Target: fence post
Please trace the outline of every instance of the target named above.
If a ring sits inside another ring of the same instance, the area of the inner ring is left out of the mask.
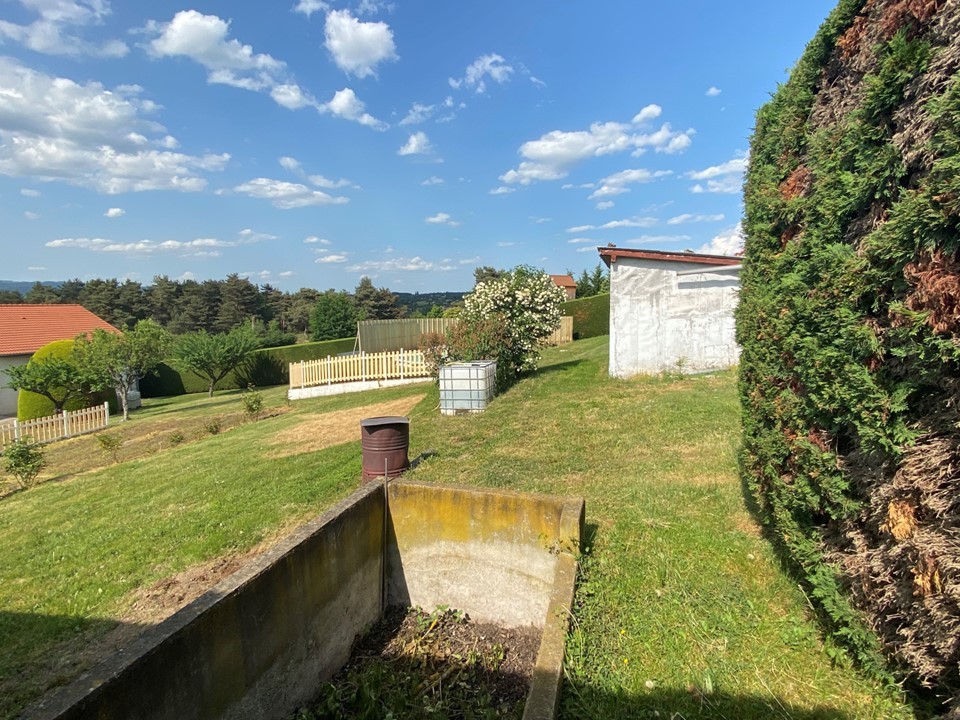
[[[361,351],[360,355],[361,373],[361,381],[364,382],[366,381],[366,361],[365,354]]]
[[[70,429],[69,422],[70,412],[64,409],[62,414],[63,422],[63,437],[70,438]]]
[[[332,356],[328,354],[327,359],[327,383],[329,386],[332,382]]]
[[[300,360],[300,387],[302,390],[305,386],[304,360]]]
[[[404,378],[404,349],[401,347],[399,355],[400,375],[400,379],[403,380]]]
[[[109,404],[106,400],[103,405],[104,409],[104,428],[110,427],[109,426],[110,413],[109,408]]]
[[[18,419],[14,419],[14,440],[16,441],[20,440],[20,425]]]

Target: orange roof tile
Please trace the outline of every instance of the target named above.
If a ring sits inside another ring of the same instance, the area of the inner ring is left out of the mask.
[[[728,256],[686,252],[677,252],[654,250],[622,248],[614,246],[597,247],[601,257],[608,266],[619,257],[665,261],[696,263],[701,264],[731,266],[743,263],[743,257],[737,256]]]
[[[563,288],[570,287],[577,287],[573,277],[569,275],[550,275],[551,278],[556,285]]]
[[[75,304],[0,304],[0,356],[31,354],[41,347],[52,341],[72,338],[82,333],[88,333],[97,328],[116,333],[120,331],[83,307]]]

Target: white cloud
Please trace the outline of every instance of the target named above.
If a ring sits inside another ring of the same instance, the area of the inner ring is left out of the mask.
[[[270,91],[271,98],[279,105],[287,109],[296,110],[305,107],[317,107],[317,102],[312,96],[307,93],[298,85],[294,83],[280,83],[272,87]]]
[[[642,123],[660,117],[662,110],[661,106],[654,104],[650,104],[641,109],[641,111],[633,118],[632,122],[636,124]]]
[[[348,10],[334,10],[327,15],[325,27],[325,45],[330,52],[336,64],[345,72],[360,78],[375,75],[376,65],[385,61],[398,59],[392,31],[385,22],[363,22],[352,16]]]
[[[46,266],[28,266],[28,271],[44,271],[47,269]]]
[[[278,272],[278,277],[285,278],[289,278],[295,276],[295,273],[292,271],[283,271],[279,273]]]
[[[440,212],[435,215],[425,218],[425,222],[432,224],[441,224],[456,227],[462,224],[461,223],[452,219],[452,218],[448,213]]]
[[[748,157],[739,157],[716,166],[712,166],[700,171],[692,171],[687,173],[687,177],[696,180],[704,180],[726,175],[735,174],[741,175],[745,172],[748,161]]]
[[[345,88],[336,92],[333,97],[328,103],[317,106],[318,111],[322,113],[328,112],[344,119],[351,120],[378,130],[386,130],[388,125],[374,117],[365,111],[365,104],[359,99],[351,88]]]
[[[315,12],[328,10],[329,5],[322,0],[301,0],[291,9],[294,11],[305,15],[309,17]]]
[[[250,228],[242,229],[238,234],[242,244],[251,244],[266,240],[274,240],[279,238],[276,235],[254,231],[254,230]]]
[[[628,227],[650,227],[655,226],[658,222],[657,218],[649,217],[634,216],[634,217],[618,220],[608,222],[602,225],[583,225],[567,228],[567,232],[572,233],[580,233],[585,231],[614,229]]]
[[[596,184],[596,189],[587,199],[595,199],[631,192],[627,185],[637,183],[647,183],[659,178],[673,175],[671,171],[651,171],[644,169],[628,169],[605,177]]]
[[[322,175],[309,175],[304,171],[300,162],[294,158],[287,156],[278,157],[278,163],[284,168],[301,178],[306,180],[315,186],[326,189],[336,189],[347,187],[359,188],[349,180],[344,178],[336,180],[329,179]]]
[[[516,191],[516,188],[511,187],[507,186],[499,186],[488,191],[489,194],[494,195],[502,195],[512,193]]]
[[[426,105],[415,102],[411,107],[407,114],[398,124],[402,126],[422,123],[429,119],[435,113],[437,105]]]
[[[744,244],[744,237],[743,233],[742,222],[738,222],[736,225],[723,231],[712,239],[709,243],[704,245],[697,249],[697,252],[708,254],[727,255],[737,255],[742,253]]]
[[[176,13],[169,23],[150,22],[145,31],[156,36],[147,46],[148,52],[155,57],[187,57],[207,68],[209,84],[219,83],[250,90],[261,90],[279,84],[278,77],[285,72],[286,64],[267,54],[255,53],[250,45],[245,45],[235,39],[228,39],[230,23],[215,15],[205,15],[195,10],[185,10]]]
[[[444,179],[437,176],[432,176],[420,183],[423,186],[431,186],[440,185],[445,183]]]
[[[467,67],[463,78],[449,78],[448,83],[453,89],[460,89],[461,87],[474,88],[476,92],[481,94],[486,91],[486,77],[500,84],[507,82],[514,71],[513,67],[507,65],[503,57],[495,53],[479,57]]]
[[[413,155],[423,155],[432,153],[433,149],[426,133],[420,131],[410,135],[406,143],[398,150],[397,154],[402,156]]]
[[[260,177],[249,181],[233,188],[234,191],[256,198],[270,200],[273,205],[280,209],[291,209],[309,206],[343,204],[347,203],[349,199],[345,197],[334,197],[320,191],[313,190],[302,184]]]
[[[37,197],[41,195],[40,191],[30,188],[23,188],[20,190],[20,194],[27,197]]]
[[[110,218],[117,218],[122,216],[126,213],[122,208],[112,207],[107,210],[104,214],[105,217]]]
[[[126,243],[119,243],[101,238],[60,238],[46,243],[45,247],[56,248],[73,248],[99,252],[133,254],[151,254],[161,252],[181,252],[199,249],[203,252],[210,253],[210,248],[219,248],[234,247],[237,243],[210,238],[200,238],[190,241],[182,241],[168,240],[159,243],[151,240],[144,240]]]
[[[725,214],[692,214],[686,213],[670,218],[667,222],[668,225],[672,225],[703,222],[717,222],[725,220]]]
[[[332,244],[330,240],[322,238],[315,236],[308,236],[303,242],[306,244],[319,244],[323,245],[328,246]]]
[[[606,200],[608,201],[602,201],[597,203],[595,207],[599,210],[606,210],[614,207],[615,203],[612,201]]]
[[[698,194],[705,193],[732,194],[736,194],[740,192],[742,188],[742,179],[738,176],[730,176],[717,180],[708,180],[706,184],[697,183],[690,188],[691,192]]]
[[[532,222],[536,224],[542,224],[551,222],[553,218],[545,217],[533,216],[529,216],[528,219]]]
[[[497,246],[502,248],[511,247],[517,244],[511,241],[502,241],[497,243]]]
[[[674,131],[668,122],[652,133],[638,132],[637,123],[629,124],[615,122],[593,123],[588,130],[570,132],[557,130],[547,133],[536,140],[525,142],[518,151],[523,159],[517,168],[510,170],[499,178],[505,183],[527,185],[535,181],[558,180],[567,176],[571,168],[582,160],[633,150],[635,156],[651,148],[658,152],[670,154],[680,152],[690,145],[694,130]],[[639,118],[646,112],[648,116],[652,113],[645,108],[635,117]]]
[[[706,96],[711,97],[715,97],[721,94],[722,90],[714,86],[710,86],[705,93]]]
[[[0,174],[44,180],[61,180],[109,194],[133,191],[168,189],[184,191],[201,191],[207,184],[201,173],[222,170],[230,158],[229,154],[193,156],[183,153],[147,149],[141,140],[149,136],[163,138],[164,127],[147,117],[157,110],[156,104],[140,97],[141,89],[137,86],[119,86],[110,90],[93,81],[82,85],[66,78],[50,76],[23,66],[8,58],[0,59]]]
[[[38,213],[30,211],[25,211],[24,214],[25,219],[30,220],[36,220],[42,217]]]
[[[426,271],[451,271],[457,267],[448,263],[428,261],[418,256],[411,258],[392,258],[385,260],[366,261],[347,267],[347,271],[364,273],[375,272],[389,272],[394,271],[403,272]]]
[[[736,157],[719,165],[709,167],[702,170],[689,172],[685,175],[694,180],[706,180],[706,184],[697,183],[689,189],[694,193],[706,193],[735,194],[740,192],[742,188],[742,179],[749,160],[749,156],[745,155],[741,157]]]
[[[0,39],[5,38],[21,44],[35,52],[54,55],[77,56],[85,55],[97,57],[116,58],[125,56],[130,49],[121,40],[109,40],[99,44],[86,41],[73,31],[83,27],[99,25],[111,11],[108,0],[20,0],[21,6],[39,15],[31,24],[21,25],[0,19]]]
[[[321,264],[342,263],[347,261],[347,256],[344,254],[329,254],[316,258],[315,263]]]
[[[582,237],[578,237],[566,241],[570,244],[592,244],[596,245],[598,242],[591,238]]]

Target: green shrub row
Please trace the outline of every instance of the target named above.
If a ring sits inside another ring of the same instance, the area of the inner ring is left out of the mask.
[[[241,368],[230,374],[217,385],[217,389],[236,389],[250,386],[265,387],[284,384],[289,381],[288,368],[290,363],[316,359],[352,351],[355,345],[355,337],[307,343],[263,349],[254,352]],[[141,394],[147,398],[207,392],[208,382],[191,372],[179,370],[171,360],[160,365],[140,381]]]
[[[561,303],[561,316],[573,316],[573,339],[578,340],[609,334],[610,310],[610,295],[607,293]]]
[[[943,94],[918,99],[916,79],[926,72],[937,48],[931,48],[928,20],[905,14],[902,26],[883,35],[861,25],[844,38],[862,44],[851,52],[836,45],[861,11],[875,23],[890,3],[843,0],[824,24],[787,81],[758,113],[745,189],[746,249],[736,333],[742,350],[739,378],[744,430],[742,470],[763,521],[800,574],[828,629],[866,668],[887,673],[875,627],[889,649],[917,675],[944,688],[956,685],[957,643],[933,646],[944,628],[923,624],[923,599],[911,600],[913,576],[908,566],[885,566],[886,580],[858,580],[856,568],[887,561],[882,551],[895,541],[872,517],[871,500],[896,472],[917,435],[957,421],[952,407],[960,361],[960,346],[956,341],[956,284],[922,287],[924,269],[947,276],[960,248],[960,88],[957,77],[925,86]],[[901,133],[910,126],[920,147],[903,146]],[[863,78],[860,51],[875,53]],[[938,318],[937,308],[952,303],[953,319]],[[900,653],[895,644],[912,635],[915,645]],[[893,595],[903,601],[899,617],[889,608]],[[921,490],[907,488],[915,504],[922,504]],[[943,567],[957,566],[957,545]],[[903,581],[903,594],[881,585]],[[900,545],[901,563],[904,559],[912,550]],[[905,96],[915,105],[904,114]],[[875,566],[867,578],[884,575]],[[926,122],[931,133],[916,130]]]

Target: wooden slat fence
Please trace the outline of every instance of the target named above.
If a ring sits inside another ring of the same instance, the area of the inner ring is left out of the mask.
[[[343,356],[331,356],[321,359],[289,364],[290,388],[301,388],[319,385],[357,381],[368,381],[430,377],[430,372],[424,360],[423,353],[418,350],[401,350],[397,352],[365,353]]]
[[[427,333],[443,333],[459,321],[453,318],[408,318],[389,320],[367,320],[358,322],[358,340],[359,350],[366,353],[392,352],[402,348],[416,348],[419,344],[421,335]]]
[[[544,344],[549,345],[559,345],[569,343],[573,341],[573,317],[569,316],[562,316],[560,326],[549,337],[544,340]]]
[[[102,405],[75,411],[64,411],[61,415],[45,417],[23,422],[16,421],[0,424],[0,451],[19,438],[29,438],[34,443],[43,443],[97,431],[106,428],[109,423],[109,406],[106,402]]]

